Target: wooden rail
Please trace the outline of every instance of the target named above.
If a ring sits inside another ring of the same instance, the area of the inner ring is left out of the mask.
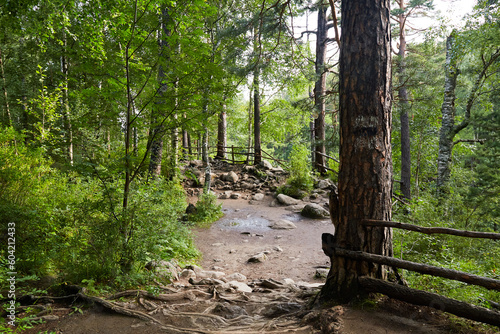
[[[484,232],[468,231],[449,228],[437,227],[423,227],[411,224],[404,223],[391,221],[375,220],[370,219],[366,219],[361,222],[365,225],[370,226],[389,227],[403,229],[417,232],[425,234],[445,234],[465,237],[476,238],[483,238],[487,239],[500,240],[500,233],[488,232]]]

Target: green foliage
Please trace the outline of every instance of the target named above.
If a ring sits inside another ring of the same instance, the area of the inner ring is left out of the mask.
[[[293,197],[302,198],[313,189],[314,183],[314,179],[310,165],[309,158],[309,151],[305,145],[298,144],[293,147],[290,158],[290,169],[289,167],[290,176],[285,185],[280,187],[277,191]]]
[[[211,193],[202,193],[197,202],[195,206],[196,208],[195,212],[188,216],[189,221],[191,221],[202,227],[207,227],[214,222],[223,216],[222,209],[222,204],[218,204],[216,195],[210,192]]]

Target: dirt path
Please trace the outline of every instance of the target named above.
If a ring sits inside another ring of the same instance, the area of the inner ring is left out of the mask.
[[[149,313],[167,326],[162,326],[146,321],[113,313],[98,307],[86,311],[82,314],[64,315],[58,320],[37,326],[25,333],[43,333],[72,334],[105,333],[133,334],[138,333],[180,333],[172,328],[195,328],[182,333],[203,333],[211,331],[220,333],[303,333],[372,334],[393,334],[410,333],[414,334],[477,333],[496,333],[476,327],[468,328],[449,321],[447,316],[432,309],[417,307],[384,298],[380,300],[376,309],[367,309],[362,306],[339,306],[330,310],[319,312],[305,325],[300,317],[312,316],[306,312],[294,319],[287,317],[287,313],[296,313],[309,299],[314,290],[310,291],[303,297],[304,289],[282,289],[276,292],[256,287],[252,293],[228,294],[216,287],[212,293],[214,297],[196,300],[192,299],[165,304],[157,304],[157,310]],[[252,281],[271,278],[280,281],[291,279],[296,282],[322,283],[323,279],[315,277],[317,267],[328,267],[329,261],[321,249],[321,233],[332,231],[331,221],[307,219],[282,207],[270,207],[273,197],[268,195],[261,201],[249,201],[250,194],[243,194],[243,199],[234,199],[221,200],[224,217],[207,229],[196,229],[194,233],[196,244],[203,255],[200,265],[206,270],[222,271],[227,274],[238,273],[245,275],[248,283],[252,286]],[[280,219],[287,219],[296,225],[296,229],[286,230],[270,229],[269,224]],[[262,252],[267,252],[267,260],[261,263],[248,263],[249,257]],[[185,281],[175,287],[180,291],[194,288]],[[268,315],[276,309],[284,311],[284,315]],[[232,324],[232,316],[243,321]],[[328,330],[324,329],[329,325],[335,325]],[[134,303],[133,297],[128,303]]]
[[[247,199],[229,199],[221,201],[225,216],[215,223],[208,229],[196,229],[195,234],[196,245],[203,254],[201,265],[206,269],[216,269],[227,273],[238,272],[246,276],[249,280],[263,278],[272,278],[278,280],[289,278],[295,281],[314,282],[322,282],[314,278],[317,267],[328,267],[330,261],[324,254],[321,248],[321,234],[325,232],[332,232],[333,226],[329,220],[320,220],[304,218],[300,214],[288,211],[283,207],[269,207],[273,197],[267,196],[261,201],[253,201],[251,205]],[[269,227],[271,223],[284,218],[294,223],[297,228],[289,230],[276,230]],[[267,260],[262,263],[247,263],[250,257],[261,252],[268,252]]]

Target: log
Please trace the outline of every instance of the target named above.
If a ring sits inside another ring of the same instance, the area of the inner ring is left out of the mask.
[[[445,278],[463,282],[487,288],[487,289],[500,291],[500,280],[484,277],[450,269],[443,268],[419,263],[373,254],[357,251],[352,251],[339,248],[334,248],[333,251],[334,252],[333,256],[338,256],[347,257],[352,259],[376,263],[409,270],[421,273]]]
[[[417,305],[432,307],[448,313],[472,320],[500,327],[500,313],[484,308],[476,306],[460,301],[445,297],[432,293],[410,288],[380,280],[367,277],[358,277],[359,285],[368,292],[372,292],[381,293],[395,299]]]
[[[377,220],[370,219],[366,219],[361,222],[367,226],[390,227],[414,231],[426,234],[444,234],[467,237],[474,238],[483,238],[487,239],[500,240],[500,233],[488,232],[484,232],[468,231],[449,228],[437,227],[423,227],[411,224],[404,223],[391,221]]]

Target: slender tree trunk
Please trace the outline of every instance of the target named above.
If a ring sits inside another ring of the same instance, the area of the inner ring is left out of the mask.
[[[252,147],[252,126],[253,106],[253,95],[252,97],[253,90],[250,90],[249,96],[248,117],[248,133],[247,150],[248,154],[246,163],[248,164],[250,161],[250,155]]]
[[[322,175],[326,174],[326,168],[325,170],[326,160],[324,154],[326,154],[325,145],[325,103],[326,75],[325,65],[327,32],[327,15],[328,3],[322,3],[319,7],[318,14],[317,39],[316,42],[316,60],[315,64],[316,80],[314,91],[315,112],[317,115],[314,121],[315,151],[315,169]]]
[[[253,98],[254,104],[254,164],[258,164],[261,163],[262,159],[261,145],[260,122],[260,81],[259,68],[257,67],[254,72],[254,100]]]
[[[3,60],[1,49],[0,50],[0,73],[2,77],[3,85],[2,87],[3,89],[4,94],[6,111],[7,115],[7,122],[5,122],[7,126],[11,126],[13,124],[9,105],[8,97],[7,86],[4,69]]]
[[[405,23],[405,17],[403,13],[398,15],[400,34],[399,38],[400,42],[399,53],[398,79],[400,87],[399,90],[400,121],[401,125],[401,182],[400,187],[403,197],[407,199],[411,199],[411,160],[410,137],[410,128],[408,112],[410,108],[408,100],[408,93],[405,84],[404,85],[405,80],[406,64],[405,60],[406,46]],[[399,0],[399,6],[402,11],[405,9],[405,0]]]
[[[388,228],[372,227],[364,227],[359,221],[373,217],[382,220],[391,220],[392,165],[391,158],[391,80],[390,15],[389,0],[343,0],[342,5],[342,14],[340,64],[340,164],[338,192],[338,214],[331,218],[335,226],[335,236],[324,234],[323,241],[337,247],[388,256],[392,256],[392,230]],[[320,293],[320,300],[327,301],[332,300],[344,302],[354,299],[360,293],[357,278],[364,275],[377,278],[386,278],[386,268],[380,265],[335,256],[335,254],[328,254],[331,259],[331,268],[325,285]]]
[[[218,127],[218,132],[217,151],[216,158],[220,159],[224,159],[226,155],[227,137],[227,119],[226,106],[225,101],[222,105],[222,108],[220,114],[219,112]]]
[[[151,151],[149,169],[149,176],[154,178],[159,176],[161,174],[163,153],[163,138],[165,131],[163,123],[161,120],[161,113],[162,105],[164,108],[165,102],[165,97],[168,86],[166,83],[166,72],[162,65],[159,66],[158,81],[159,86],[157,94],[157,100],[153,107],[151,125],[152,128],[151,133]],[[168,43],[165,37],[169,36],[170,32],[167,27],[167,23],[169,19],[169,15],[168,8],[163,8],[160,20],[161,20],[161,28],[159,34],[160,57],[164,57],[165,50],[168,48]]]
[[[448,181],[450,177],[450,170],[452,154],[454,133],[455,117],[456,108],[455,107],[455,101],[456,97],[455,92],[459,71],[456,58],[453,53],[455,36],[453,32],[447,39],[446,44],[447,51],[446,54],[445,77],[444,96],[442,107],[442,123],[440,131],[438,158],[438,167],[437,186],[440,192],[444,190],[445,185]]]
[[[455,46],[455,31],[453,31],[447,39],[447,48],[445,72],[445,77],[444,98],[442,106],[442,125],[440,131],[438,159],[438,163],[437,188],[441,195],[447,192],[447,184],[450,178],[450,173],[452,157],[452,151],[455,144],[453,141],[455,136],[470,124],[471,111],[479,91],[483,84],[486,77],[488,77],[488,71],[491,65],[495,64],[500,58],[500,47],[490,55],[482,54],[482,66],[468,95],[464,116],[462,120],[459,124],[455,124],[455,114],[456,110],[455,103],[456,96],[455,93],[457,78],[459,74],[458,64],[454,50],[458,46]]]

